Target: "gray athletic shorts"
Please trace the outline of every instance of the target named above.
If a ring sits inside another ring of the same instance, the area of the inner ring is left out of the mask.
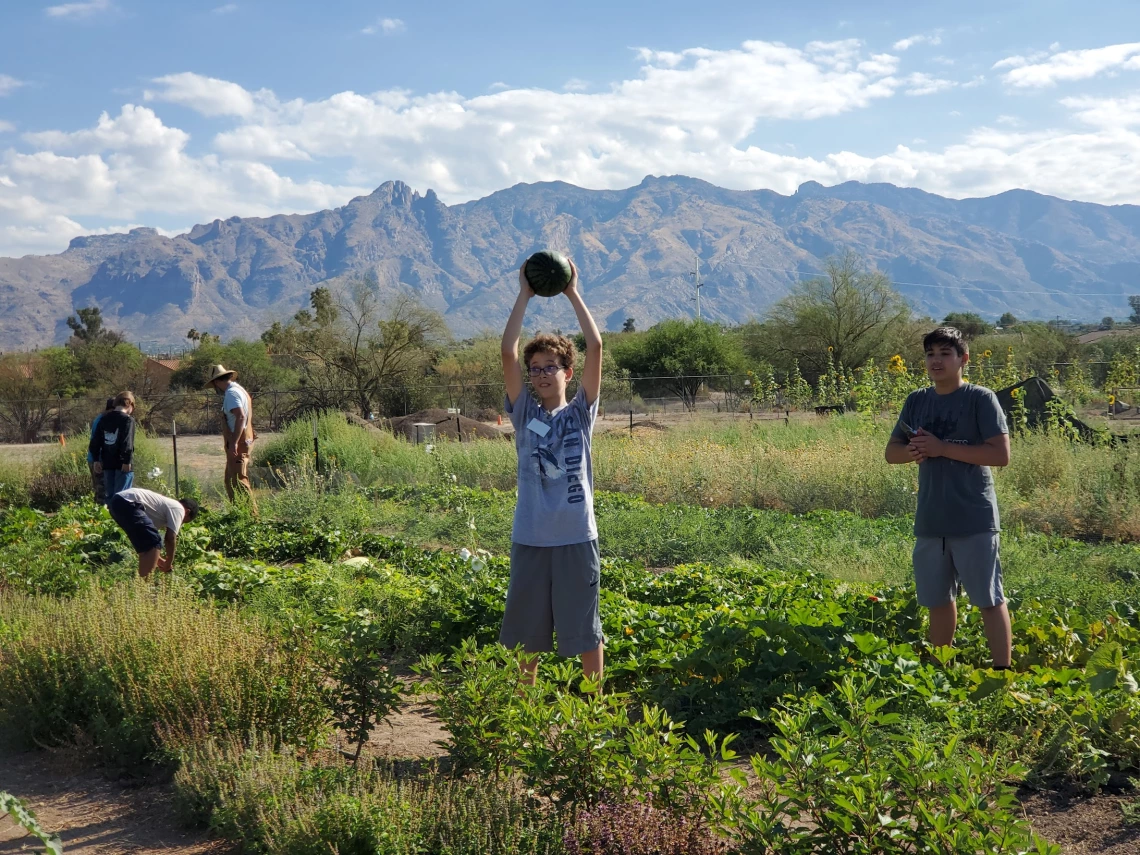
[[[559,656],[570,657],[594,650],[603,642],[599,611],[600,557],[597,539],[588,542],[556,547],[537,547],[511,543],[511,572],[504,616],[499,639],[507,648],[522,644],[527,652],[546,652],[553,650],[552,633],[557,632]]]
[[[913,553],[913,561],[918,603],[927,608],[943,606],[956,599],[958,582],[964,587],[972,604],[980,608],[994,607],[1005,602],[999,553],[1000,537],[999,532],[984,532],[976,534],[958,537],[917,537]]]

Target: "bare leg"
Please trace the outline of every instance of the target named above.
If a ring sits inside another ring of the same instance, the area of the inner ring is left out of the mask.
[[[981,609],[985,632],[989,645],[994,667],[1007,667],[1011,664],[1012,648],[1012,635],[1011,622],[1006,603],[992,607]]]
[[[160,556],[160,552],[157,547],[139,554],[139,574],[144,579],[148,577],[158,564]]]
[[[523,683],[533,687],[536,683],[537,672],[539,659],[538,655],[528,655],[524,654],[519,656],[519,667],[523,674]]]
[[[595,649],[582,654],[582,664],[584,675],[593,682],[601,682],[604,670],[604,642]]]
[[[956,601],[952,600],[943,606],[934,607],[930,609],[928,639],[932,645],[939,647],[947,647],[952,645],[956,627],[957,615]]]

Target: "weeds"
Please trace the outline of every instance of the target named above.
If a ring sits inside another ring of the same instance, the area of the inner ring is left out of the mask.
[[[0,625],[6,628],[5,644],[0,652],[0,728],[29,745],[62,743],[73,739],[77,729],[98,746],[107,762],[128,768],[169,755],[179,744],[215,733],[261,731],[282,742],[309,743],[316,738],[326,715],[313,669],[302,650],[282,650],[258,624],[233,612],[203,604],[177,583],[157,586],[138,580],[108,589],[90,588],[68,601],[0,592]]]

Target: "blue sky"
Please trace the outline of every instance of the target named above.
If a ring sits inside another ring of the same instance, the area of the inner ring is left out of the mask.
[[[1134,0],[1003,2],[646,2],[294,2],[245,0],[196,6],[138,0],[5,1],[0,15],[0,256],[60,251],[74,235],[150,224],[172,234],[217,217],[314,210],[339,205],[389,179],[402,179],[421,191],[432,188],[452,204],[521,182],[559,179],[594,188],[635,185],[645,174],[689,174],[727,187],[792,192],[803,181],[885,180],[956,197],[986,195],[1016,187],[1101,203],[1140,203],[1140,4]]]

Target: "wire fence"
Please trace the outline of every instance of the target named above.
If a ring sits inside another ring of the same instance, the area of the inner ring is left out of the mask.
[[[280,430],[286,423],[318,411],[342,410],[365,419],[396,419],[435,409],[482,421],[497,421],[504,411],[505,385],[501,382],[396,383],[371,389],[330,389],[248,390],[254,406],[253,424],[260,433]],[[752,379],[746,374],[691,375],[604,379],[599,408],[602,418],[626,417],[633,418],[673,414],[728,413],[762,418],[788,408],[781,395],[767,402],[753,401]],[[106,397],[80,396],[0,400],[0,443],[29,443],[87,434],[92,420],[105,409]],[[144,397],[137,394],[136,421],[149,432],[164,436],[176,428],[180,435],[221,433],[222,418],[221,398],[212,392],[154,392]],[[570,381],[568,396],[575,394],[577,381]]]

